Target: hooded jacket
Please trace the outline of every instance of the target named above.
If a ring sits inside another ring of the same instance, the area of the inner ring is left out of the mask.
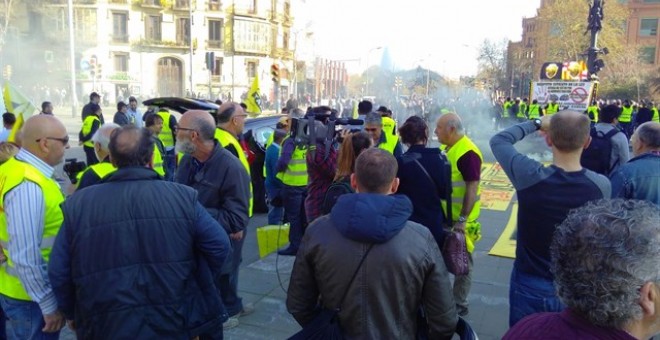
[[[428,318],[429,338],[436,339],[451,338],[457,322],[457,316],[448,274],[437,245],[429,230],[420,224],[408,221],[412,211],[412,204],[406,196],[389,196],[378,194],[360,193],[341,195],[330,214],[321,217],[311,224],[306,231],[294,265],[288,292],[287,309],[302,326],[307,325],[317,315],[319,299],[322,307],[333,309],[340,307],[340,300],[352,276],[370,244],[374,244],[350,287],[339,314],[339,323],[346,339],[414,339],[417,332],[417,310],[423,304]]]

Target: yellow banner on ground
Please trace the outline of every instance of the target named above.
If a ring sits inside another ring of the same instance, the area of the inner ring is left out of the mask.
[[[506,175],[499,163],[483,163],[480,183],[481,187],[481,208],[496,211],[506,211],[515,193],[515,189]]]
[[[257,228],[257,240],[260,259],[266,256],[287,244],[289,241],[289,232],[290,228],[288,223],[284,225],[268,225],[263,227]]]
[[[35,105],[13,85],[6,81],[3,92],[3,99],[7,112],[13,113],[16,117],[16,122],[8,138],[8,142],[15,142],[17,133],[22,127],[25,121],[34,114],[37,109]]]
[[[494,245],[490,250],[489,255],[511,258],[515,259],[515,255],[517,242],[517,221],[516,223],[518,208],[518,203],[514,203],[512,206],[511,213],[507,224],[504,230]]]

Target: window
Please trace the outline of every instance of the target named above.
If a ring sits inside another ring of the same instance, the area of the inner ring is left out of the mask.
[[[128,14],[126,13],[119,13],[115,12],[112,14],[113,18],[113,33],[112,38],[114,42],[121,42],[125,43],[128,42],[127,26],[127,22]]]
[[[113,57],[114,64],[114,68],[115,72],[128,72],[128,54],[122,53],[115,53]]]
[[[216,48],[222,48],[223,44],[223,20],[209,20],[208,24],[209,30],[208,37],[208,41],[209,47]]]
[[[283,45],[282,45],[284,50],[288,50],[289,48],[289,32],[284,32],[283,35]]]
[[[219,77],[223,74],[222,73],[223,57],[216,57],[214,62],[215,62],[214,70],[213,71],[212,75],[218,77]]]
[[[161,29],[161,17],[158,15],[151,15],[146,17],[145,24],[145,33],[146,39],[158,41],[162,40]]]
[[[221,9],[221,5],[220,0],[210,0],[208,1],[209,5],[209,10],[216,11],[220,10]]]
[[[656,55],[656,47],[654,46],[648,46],[646,47],[642,47],[640,51],[640,59],[645,63],[649,64],[653,64],[655,63]]]
[[[657,34],[658,22],[658,18],[655,18],[651,19],[641,19],[640,28],[640,36],[656,36]]]
[[[248,61],[247,64],[247,70],[248,78],[252,78],[256,77],[257,73],[257,63],[254,61]]]
[[[179,18],[178,20],[177,18],[176,33],[176,39],[177,43],[182,44],[189,44],[190,42],[190,22],[189,18]]]
[[[178,8],[188,8],[189,6],[189,0],[176,0],[175,3],[175,7]]]

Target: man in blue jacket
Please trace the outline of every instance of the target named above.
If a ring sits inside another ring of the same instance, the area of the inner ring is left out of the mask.
[[[49,276],[59,307],[80,339],[191,339],[199,336],[203,339],[222,339],[222,324],[228,317],[214,283],[214,277],[219,274],[227,256],[231,250],[228,237],[221,227],[198,202],[196,191],[183,185],[162,181],[157,173],[148,167],[152,159],[153,143],[148,132],[129,125],[118,130],[111,139],[109,146],[111,160],[118,170],[103,183],[80,190],[63,204],[64,221],[55,242],[50,259]]]

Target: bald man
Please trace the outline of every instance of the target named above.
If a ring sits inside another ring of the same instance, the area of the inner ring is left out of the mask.
[[[58,305],[50,285],[46,269],[48,265],[52,246],[63,220],[60,204],[64,201],[64,196],[58,184],[53,178],[54,167],[63,161],[65,150],[69,148],[69,138],[63,124],[52,115],[38,115],[27,119],[22,132],[22,148],[17,155],[0,166],[0,240],[7,263],[0,268],[0,303],[10,325],[7,336],[11,339],[57,339],[64,324],[64,318],[58,309]]]
[[[590,121],[587,115],[573,111],[561,111],[553,115],[515,125],[495,135],[489,142],[495,157],[515,187],[519,204],[517,220],[517,237],[516,256],[510,282],[510,309],[509,322],[511,327],[527,315],[539,312],[560,312],[564,307],[556,295],[550,265],[551,260],[549,248],[556,226],[562,223],[570,210],[580,207],[590,201],[610,197],[611,187],[609,180],[605,177],[582,167],[580,161],[581,154],[590,142]],[[514,144],[539,130],[545,135],[545,141],[552,151],[554,163],[549,167],[520,153],[515,149]]]
[[[229,235],[232,245],[232,260],[226,263],[217,285],[220,290],[223,302],[230,317],[223,327],[227,329],[238,326],[238,317],[253,311],[252,305],[243,305],[237,289],[238,281],[238,269],[240,264],[245,230],[249,220],[250,177],[238,158],[233,155],[219,144],[214,138],[215,130],[215,121],[209,112],[203,111],[188,111],[181,118],[176,130],[176,151],[184,153],[177,170],[175,181],[197,189],[199,201],[220,224]]]
[[[437,121],[435,133],[443,148],[451,165],[451,180],[452,184],[451,211],[452,224],[455,230],[464,232],[466,236],[467,248],[469,255],[469,271],[467,275],[457,276],[454,282],[453,292],[458,314],[462,316],[469,314],[468,296],[471,286],[473,264],[472,253],[474,249],[474,245],[481,237],[479,218],[480,212],[480,176],[483,159],[480,149],[467,137],[460,117],[455,113],[450,112],[442,115]]]

